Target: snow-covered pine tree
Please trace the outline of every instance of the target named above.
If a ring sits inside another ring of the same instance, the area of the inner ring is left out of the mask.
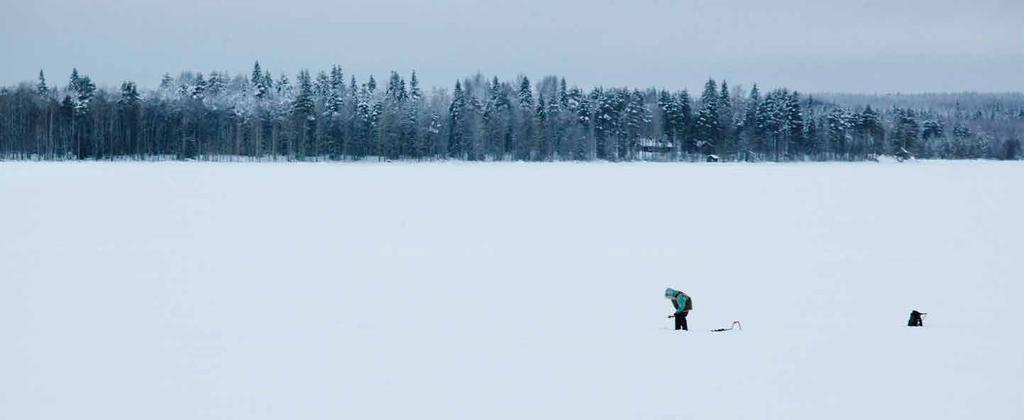
[[[786,126],[786,156],[803,158],[814,152],[814,145],[807,142],[804,136],[805,125],[802,111],[799,100],[799,94],[795,91],[787,95],[784,107]],[[795,153],[795,156],[790,156]]]
[[[564,111],[569,109],[569,97],[567,89],[567,84],[564,77],[560,79],[559,86],[559,92],[558,105],[560,109]]]
[[[872,109],[870,105],[867,105],[860,115],[859,121],[861,130],[864,132],[866,147],[870,154],[879,155],[885,153],[884,134],[884,128],[878,112]]]
[[[269,70],[264,70],[262,80],[261,82],[264,88],[264,93],[268,94],[277,88],[272,76]]]
[[[253,90],[253,95],[258,99],[263,99],[266,95],[269,89],[269,88],[264,82],[265,80],[263,72],[258,61],[254,63],[253,69],[251,73],[250,80]]]
[[[524,75],[520,77],[517,93],[518,100],[516,109],[513,115],[516,124],[514,135],[516,147],[513,153],[513,159],[518,160],[530,160],[536,158],[539,145],[537,141],[537,134],[534,99],[532,86],[528,77]]]
[[[297,76],[298,90],[292,104],[292,112],[295,123],[295,136],[297,149],[294,154],[300,158],[307,158],[315,156],[318,150],[314,135],[316,124],[315,93],[312,79],[308,70],[301,70]]]
[[[96,89],[95,85],[88,76],[80,76],[76,68],[75,68],[70,76],[69,89],[74,95],[72,98],[75,105],[76,112],[83,114],[88,111],[89,102],[92,100]]]
[[[74,146],[74,154],[79,159],[93,157],[93,142],[91,124],[82,123],[90,109],[89,104],[93,97],[95,90],[95,86],[88,76],[80,76],[76,68],[73,68],[69,81],[68,87],[70,103],[72,107],[71,135]]]
[[[499,81],[495,76],[490,84],[487,101],[484,106],[483,114],[486,146],[485,153],[495,160],[503,160],[509,157],[515,147],[512,130],[511,105],[510,93],[511,87]]]
[[[370,151],[370,146],[374,129],[374,120],[370,94],[366,85],[367,84],[363,84],[355,95],[354,100],[354,114],[352,146],[353,153],[353,157],[357,159],[361,159],[367,156]]]
[[[895,111],[895,116],[893,138],[893,148],[891,153],[898,156],[906,152],[914,154],[918,154],[918,141],[920,134],[920,127],[913,109],[897,108]]]
[[[831,154],[833,159],[846,159],[848,155],[848,149],[847,149],[849,137],[848,131],[850,128],[850,118],[845,109],[839,107],[835,107],[825,116],[827,137],[829,141],[828,150]]]
[[[645,96],[640,90],[634,90],[629,94],[623,115],[623,120],[622,125],[624,132],[619,144],[618,159],[634,159],[637,148],[640,140],[644,135],[644,128],[650,123],[652,118],[648,109],[645,105]]]
[[[545,161],[551,159],[553,154],[551,140],[551,134],[548,116],[549,106],[542,91],[538,96],[538,99],[533,114],[536,124],[535,144],[538,145],[533,150],[535,160],[540,160]]]
[[[277,82],[276,81],[274,86],[276,90],[277,95],[281,96],[281,99],[287,99],[292,95],[291,89],[292,89],[290,81],[286,74],[282,73]]]
[[[211,71],[206,83],[206,90],[207,96],[215,98],[223,92],[226,86],[226,76],[216,71]]]
[[[49,93],[49,89],[47,85],[43,70],[39,69],[38,78],[36,86],[36,93],[41,97],[46,97]]]
[[[192,86],[189,93],[190,97],[194,100],[201,101],[205,98],[206,92],[207,87],[205,79],[202,73],[198,73],[195,78]]]
[[[341,112],[344,102],[344,98],[345,82],[343,73],[340,66],[334,65],[331,70],[326,93],[325,104],[325,116],[335,117]]]
[[[763,158],[773,154],[777,159],[777,139],[779,128],[781,124],[777,117],[780,106],[777,102],[778,95],[773,92],[769,92],[764,98],[760,100],[755,113],[755,120],[756,124],[755,129],[760,135],[760,142],[761,146],[759,153]]]
[[[448,156],[455,159],[461,159],[465,157],[466,151],[465,115],[466,109],[466,98],[460,82],[456,81],[451,104],[449,108],[448,123],[449,127]]]
[[[313,93],[315,100],[326,102],[326,99],[331,89],[331,84],[328,75],[325,71],[319,71],[313,83]]]
[[[423,158],[421,152],[424,148],[421,142],[423,137],[421,133],[420,121],[421,109],[423,105],[422,100],[422,94],[415,71],[413,71],[410,76],[409,87],[403,115],[403,123],[402,130],[406,145],[404,155],[413,158]]]
[[[568,99],[568,110],[574,115],[576,123],[569,130],[569,138],[573,147],[572,155],[574,160],[582,161],[592,159],[594,152],[593,125],[593,104],[588,95],[584,95],[582,91],[575,87],[569,90]]]
[[[607,91],[599,87],[592,91],[592,95],[595,105],[593,124],[595,142],[594,151],[596,159],[603,160],[611,160],[610,154],[613,153],[614,146],[610,146],[616,143],[616,138],[617,125],[619,121],[619,115],[617,103],[618,98],[613,91]]]
[[[736,149],[735,141],[733,136],[734,132],[733,106],[727,81],[721,80],[719,95],[717,101],[719,120],[719,139],[715,149],[718,155],[724,158],[735,153]]]
[[[691,106],[692,101],[688,91],[685,89],[676,96],[675,100],[677,112],[676,114],[677,122],[675,122],[679,147],[676,148],[681,151],[687,148],[691,148],[696,142],[694,139],[696,135],[696,128],[695,117]]]
[[[760,90],[755,82],[750,91],[746,104],[741,131],[742,143],[745,149],[739,151],[740,155],[737,159],[746,160],[753,158],[753,153],[763,153],[764,145],[763,131],[761,129],[762,124],[758,120],[758,111],[761,104]]]
[[[700,101],[700,106],[695,123],[696,135],[694,147],[694,151],[702,155],[712,153],[717,146],[721,144],[721,121],[719,109],[717,85],[713,79],[709,79],[706,83]]]
[[[140,118],[141,114],[140,105],[141,98],[139,94],[135,83],[130,81],[124,81],[120,87],[120,96],[118,100],[118,112],[121,143],[117,149],[112,153],[116,155],[133,155],[137,158],[142,158],[142,152],[139,141],[140,127],[141,123]]]

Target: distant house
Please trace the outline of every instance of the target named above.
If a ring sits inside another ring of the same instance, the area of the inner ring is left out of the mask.
[[[654,161],[667,161],[672,160],[675,149],[670,142],[656,140],[652,138],[641,138],[638,142],[638,147],[639,157],[641,160]]]
[[[708,155],[706,159],[706,162],[720,162],[720,160],[721,160],[719,156],[714,154],[710,154],[712,155]]]

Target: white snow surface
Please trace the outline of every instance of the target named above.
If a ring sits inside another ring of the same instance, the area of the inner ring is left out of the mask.
[[[1024,419],[1024,338],[1021,331],[1024,293],[1024,164],[917,162],[902,164],[474,164],[34,163],[0,162],[0,419],[204,420],[211,419]],[[680,288],[695,299],[688,333],[672,332],[664,287]],[[911,309],[928,312],[924,328],[905,327]],[[735,320],[742,321],[743,331],[711,333]]]

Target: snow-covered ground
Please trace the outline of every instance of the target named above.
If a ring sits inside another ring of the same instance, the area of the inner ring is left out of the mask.
[[[1018,163],[798,164],[316,164],[0,163],[0,419],[204,420],[211,419],[1024,419],[1024,262],[1024,166]],[[663,289],[670,286],[684,290],[695,299],[689,334],[674,333]],[[930,314],[920,330],[903,326],[914,307]],[[710,333],[741,319],[743,332]]]

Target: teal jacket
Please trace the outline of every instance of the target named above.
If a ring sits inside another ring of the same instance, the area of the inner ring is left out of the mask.
[[[689,301],[689,297],[680,291],[675,290],[668,287],[665,291],[665,297],[671,299],[674,306],[676,310],[674,314],[681,314],[685,312],[688,312],[687,308]]]

